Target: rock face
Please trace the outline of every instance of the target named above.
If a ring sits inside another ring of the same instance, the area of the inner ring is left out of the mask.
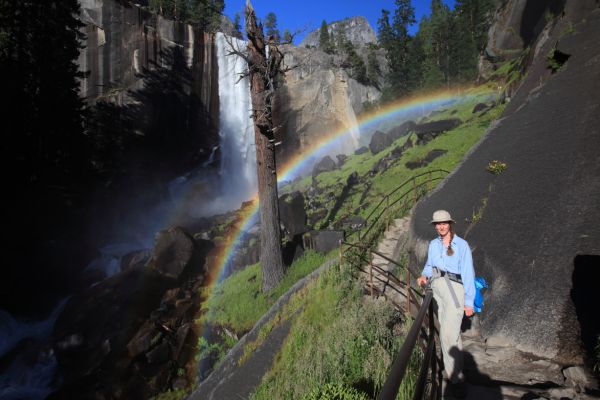
[[[503,3],[496,13],[493,18],[494,23],[490,27],[488,34],[488,44],[485,50],[487,56],[494,60],[510,59],[527,47],[534,43],[546,25],[548,16],[559,16],[567,2],[571,4],[566,7],[571,9],[571,15],[576,8],[579,12],[592,9],[594,1],[566,2],[549,0],[510,0]]]
[[[285,81],[275,105],[279,120],[275,123],[282,126],[282,145],[278,147],[279,151],[278,157],[284,160],[297,155],[311,145],[321,141],[326,137],[338,132],[349,131],[336,148],[332,149],[332,156],[341,153],[349,154],[357,148],[359,131],[354,128],[357,124],[357,114],[361,112],[363,103],[377,101],[382,94],[375,87],[362,85],[349,77],[347,72],[338,66],[336,56],[327,54],[319,50],[299,47],[285,46],[285,65],[298,67],[286,73]]]
[[[190,329],[199,303],[199,289],[204,279],[203,268],[207,252],[213,247],[209,242],[198,240],[194,241],[178,227],[160,232],[156,248],[148,266],[134,266],[71,297],[55,324],[53,335],[53,347],[64,382],[59,391],[50,397],[55,399],[72,398],[148,398],[169,388],[178,379],[177,368],[183,370],[193,355],[189,352],[195,341]]]
[[[594,265],[600,254],[600,226],[589,222],[600,219],[600,211],[597,200],[600,196],[600,165],[597,161],[597,150],[600,146],[600,113],[598,97],[600,90],[600,56],[597,44],[600,40],[600,8],[588,13],[583,20],[577,20],[579,14],[569,14],[569,1],[564,16],[546,27],[548,39],[531,47],[536,54],[526,78],[505,110],[503,117],[486,135],[455,172],[448,176],[439,188],[415,207],[412,222],[412,248],[417,274],[423,265],[428,242],[435,234],[428,222],[435,209],[448,209],[456,221],[457,234],[466,238],[472,248],[477,275],[485,276],[491,287],[486,293],[486,307],[481,315],[482,333],[486,338],[499,338],[527,353],[566,365],[582,365],[588,351],[600,329],[586,304],[598,304],[598,297],[591,294],[586,282],[597,282],[600,277]],[[554,75],[548,70],[546,56],[555,44],[561,52],[572,56]],[[507,169],[497,176],[485,171],[490,160],[499,160],[507,164]],[[473,220],[473,211],[481,210],[480,218]]]
[[[343,32],[348,40],[355,46],[363,46],[369,43],[377,44],[377,37],[375,32],[364,16],[356,16],[354,17],[348,18],[328,24],[328,31],[329,35],[337,35],[338,32]],[[299,45],[301,47],[319,47],[319,42],[320,28],[309,33],[302,41]]]
[[[78,61],[81,71],[87,74],[81,81],[81,94],[90,104],[99,99],[111,102],[119,106],[134,105],[153,99],[137,97],[131,93],[144,90],[145,86],[159,83],[151,80],[158,77],[148,72],[169,65],[177,73],[172,76],[183,91],[182,95],[189,96],[189,102],[181,107],[189,108],[185,114],[192,130],[205,132],[197,146],[208,149],[206,157],[210,154],[210,149],[218,143],[218,80],[216,53],[212,35],[194,29],[190,26],[160,17],[130,3],[107,0],[82,0],[80,20],[85,24],[83,30],[86,36]],[[174,114],[171,119],[178,117]]]

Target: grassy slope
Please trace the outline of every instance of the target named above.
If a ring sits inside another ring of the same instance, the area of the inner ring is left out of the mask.
[[[335,384],[370,397],[379,389],[385,378],[391,360],[402,340],[401,329],[393,323],[394,317],[389,307],[363,298],[355,281],[337,267],[292,297],[289,304],[259,336],[264,339],[276,322],[295,316],[289,335],[272,369],[266,376],[254,395],[255,399],[280,398],[298,398],[315,393],[326,384]],[[372,206],[386,193],[417,173],[437,168],[451,171],[481,136],[490,123],[502,113],[503,105],[497,106],[483,115],[472,114],[473,105],[490,99],[479,89],[481,95],[467,102],[450,106],[430,119],[459,118],[464,122],[460,126],[439,136],[427,144],[410,148],[386,170],[371,177],[368,173],[378,161],[385,157],[397,146],[401,146],[408,138],[400,138],[392,146],[376,155],[369,153],[349,156],[345,164],[338,170],[320,174],[317,178],[318,186],[323,189],[318,199],[324,208],[332,208],[334,200],[327,199],[330,194],[339,194],[350,174],[356,171],[363,179],[352,190],[337,215],[352,214],[367,186],[371,186],[364,200]],[[204,305],[205,314],[201,322],[223,325],[239,333],[248,331],[277,298],[299,279],[313,270],[326,259],[310,252],[304,258],[293,264],[281,285],[266,295],[260,292],[260,265],[251,266],[229,277],[213,294],[209,302]],[[433,149],[442,149],[448,152],[421,169],[411,170],[405,167],[406,162],[422,158]],[[298,190],[304,193],[312,183],[309,177],[286,187],[284,191]],[[251,342],[248,346],[248,355],[260,344]],[[370,207],[357,211],[364,216]],[[406,382],[404,390],[406,396],[410,382]]]

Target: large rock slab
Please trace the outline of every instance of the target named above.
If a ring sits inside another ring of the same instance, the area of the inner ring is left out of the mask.
[[[590,328],[590,317],[577,319],[580,308],[572,299],[582,290],[582,282],[599,278],[594,269],[584,268],[577,255],[600,255],[600,225],[590,222],[600,220],[600,165],[597,161],[597,150],[600,146],[600,55],[597,44],[600,40],[600,10],[587,14],[586,21],[576,25],[573,33],[564,34],[566,26],[560,22],[549,30],[549,38],[539,50],[531,68],[543,68],[547,64],[546,55],[557,42],[560,50],[571,55],[567,63],[540,86],[539,75],[529,75],[505,110],[503,117],[485,136],[459,167],[441,183],[439,188],[416,206],[412,223],[412,245],[415,264],[419,271],[424,262],[428,242],[435,234],[429,223],[433,211],[441,208],[451,211],[459,235],[465,235],[473,250],[476,273],[485,277],[492,287],[487,291],[486,308],[482,314],[482,333],[485,337],[502,336],[520,351],[566,364],[583,364],[583,354],[580,331]],[[509,167],[499,175],[490,174],[485,169],[491,160],[502,160]],[[486,205],[478,221],[473,221],[473,211],[481,210],[484,200]]]

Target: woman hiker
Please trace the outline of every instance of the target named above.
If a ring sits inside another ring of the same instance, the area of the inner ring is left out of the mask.
[[[449,212],[444,210],[434,211],[431,224],[435,226],[438,237],[432,240],[429,245],[427,261],[417,282],[420,286],[424,286],[429,280],[437,306],[438,319],[440,324],[440,339],[445,371],[455,397],[465,397],[466,389],[464,385],[462,345],[461,338],[461,325],[464,313],[468,317],[473,316],[475,291],[472,255],[468,243],[453,232],[453,220]]]

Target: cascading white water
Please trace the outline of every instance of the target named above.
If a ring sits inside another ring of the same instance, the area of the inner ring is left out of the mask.
[[[234,202],[227,207],[238,208],[241,201],[248,200],[255,193],[257,188],[255,146],[253,126],[251,115],[251,105],[249,81],[247,77],[240,79],[243,74],[247,72],[247,65],[244,59],[232,53],[232,45],[235,50],[244,51],[247,43],[239,39],[227,37],[221,33],[217,33],[216,38],[219,75],[220,125],[220,143],[221,159],[220,172],[222,192],[222,197]]]
[[[0,374],[0,399],[6,400],[19,399],[41,400],[46,398],[50,393],[54,391],[59,383],[56,370],[57,364],[51,345],[51,333],[55,322],[66,303],[68,299],[62,299],[49,316],[43,320],[35,321],[19,321],[15,319],[7,312],[0,310],[0,359],[22,342],[30,351],[22,351],[10,358],[10,362]]]

